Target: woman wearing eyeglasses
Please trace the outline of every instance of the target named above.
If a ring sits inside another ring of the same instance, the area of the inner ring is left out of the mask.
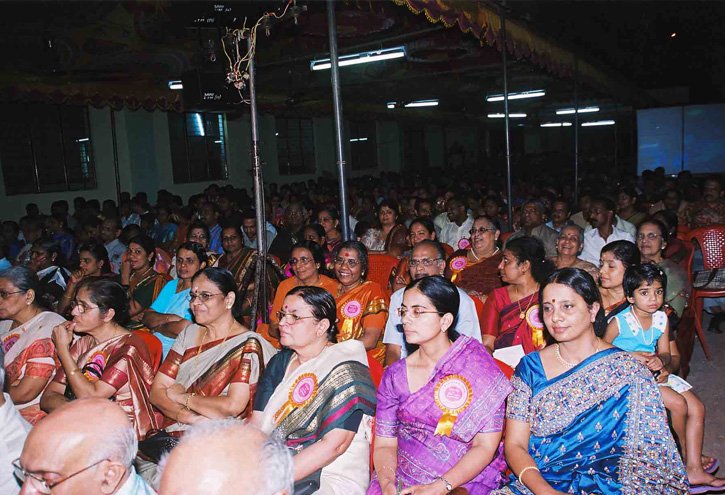
[[[163,349],[163,357],[165,358],[179,333],[193,321],[189,303],[189,296],[191,287],[192,277],[207,266],[206,252],[202,245],[193,243],[184,243],[179,247],[176,257],[176,263],[178,279],[169,281],[164,287],[150,308],[144,313],[143,324],[149,329],[154,332],[156,337],[161,341]]]
[[[375,413],[375,388],[371,378],[364,347],[359,341],[351,340],[336,344],[336,310],[334,298],[328,291],[318,287],[303,286],[294,288],[287,294],[278,317],[282,345],[286,348],[271,360],[260,381],[254,404],[252,423],[266,433],[285,440],[288,446],[295,451],[294,462],[295,494],[363,495],[368,486],[370,477],[370,447],[365,435],[365,426]]]
[[[385,372],[378,390],[373,461],[376,470],[367,495],[443,495],[460,486],[472,494],[487,494],[500,485],[506,465],[503,455],[502,435],[506,397],[513,390],[508,380],[481,344],[472,338],[458,335],[453,329],[459,306],[459,292],[453,283],[441,277],[424,277],[413,282],[406,288],[399,312],[407,342],[418,345],[418,349],[405,358],[390,365]]]
[[[6,377],[7,391],[22,416],[33,425],[46,415],[39,407],[40,396],[55,372],[56,351],[52,339],[52,329],[66,320],[48,309],[39,280],[33,271],[26,267],[19,266],[3,270],[0,281],[0,337],[5,355],[4,362]]]
[[[501,233],[492,219],[486,216],[477,216],[469,233],[471,248],[456,251],[449,257],[446,267],[445,276],[459,287],[475,297],[479,297],[484,303],[490,292],[502,286],[498,267],[502,259],[502,253],[496,244]]]
[[[288,264],[293,271],[293,276],[283,281],[277,289],[270,317],[270,335],[279,339],[279,321],[276,315],[282,309],[282,305],[287,294],[292,289],[299,286],[318,286],[336,296],[339,285],[338,281],[320,273],[321,268],[325,266],[322,247],[313,241],[303,241],[298,243],[293,247]]]
[[[206,419],[233,418],[244,419],[249,416],[260,376],[276,350],[258,334],[249,330],[241,323],[242,301],[236,297],[236,283],[231,273],[227,270],[216,268],[204,268],[191,279],[190,304],[195,323],[187,326],[177,337],[154,379],[151,389],[151,403],[164,414],[163,428],[173,436],[179,437],[188,427]],[[156,475],[156,464],[147,460],[140,465],[139,474],[152,483]]]
[[[139,439],[143,438],[147,431],[158,426],[149,400],[149,389],[153,380],[152,360],[148,349],[142,338],[121,326],[128,318],[128,299],[125,290],[117,283],[106,279],[88,278],[81,282],[72,305],[73,320],[56,326],[53,330],[53,338],[60,364],[53,379],[41,397],[40,406],[43,411],[50,413],[69,401],[92,397],[109,399],[116,402],[124,411],[133,425]],[[82,336],[73,343],[74,332]]]
[[[368,270],[368,259],[367,250],[361,242],[355,241],[346,241],[339,246],[335,253],[334,264],[336,277],[340,284],[336,294],[336,301],[340,331],[338,335],[338,343],[352,339],[361,340],[367,350],[372,351],[371,356],[383,365],[385,354],[385,345],[381,342],[388,313],[389,297],[384,289],[378,283],[364,280]]]

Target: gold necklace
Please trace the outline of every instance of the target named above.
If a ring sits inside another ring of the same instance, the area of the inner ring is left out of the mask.
[[[525,317],[525,315],[528,311],[534,298],[532,297],[531,297],[527,305],[526,310],[522,311],[521,308],[520,301],[520,297],[517,301],[517,305],[520,312],[519,317],[522,321]],[[518,286],[514,286],[517,294],[518,296]]]
[[[558,343],[554,345],[554,351],[556,359],[564,366],[570,369],[576,366],[581,363],[571,363],[563,359],[560,353],[560,348]],[[597,354],[599,351],[601,342],[601,338],[597,337],[597,345],[593,354],[591,355]]]

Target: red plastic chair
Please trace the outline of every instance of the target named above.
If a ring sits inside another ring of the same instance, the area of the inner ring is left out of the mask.
[[[399,261],[396,257],[385,254],[378,254],[374,253],[369,255],[368,260],[368,267],[367,280],[376,282],[388,292],[389,292],[388,283],[392,270],[398,266]]]
[[[450,257],[453,253],[454,252],[454,248],[451,246],[445,243],[442,243],[442,246],[446,254],[446,258]]]
[[[513,375],[514,371],[515,370],[505,363],[502,362],[494,358],[494,360],[506,377],[510,379]]]
[[[370,351],[368,351],[367,356],[368,363],[372,379],[377,390],[382,378],[384,370],[381,364],[375,359],[371,355]]]
[[[149,350],[151,356],[154,373],[158,372],[163,356],[163,349],[161,341],[151,333],[141,330],[131,330],[144,340]]]
[[[722,268],[725,264],[725,225],[715,226],[695,229],[688,233],[688,241],[697,241],[703,253],[704,269],[708,270]],[[707,359],[711,359],[710,351],[706,342],[702,326],[703,298],[721,297],[725,296],[725,290],[712,290],[698,289],[693,287],[692,294],[692,306],[694,309],[696,330]],[[688,262],[688,273],[693,283],[692,266],[692,262],[695,250],[693,249]]]

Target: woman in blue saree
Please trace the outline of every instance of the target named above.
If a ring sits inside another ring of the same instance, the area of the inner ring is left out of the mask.
[[[523,357],[512,380],[514,390],[508,399],[505,455],[513,474],[508,483],[494,494],[575,494],[625,495],[686,494],[689,490],[685,469],[669,429],[665,409],[656,383],[649,371],[625,352],[600,340],[606,324],[597,287],[591,275],[579,269],[567,268],[553,272],[541,292],[543,321],[556,343]]]

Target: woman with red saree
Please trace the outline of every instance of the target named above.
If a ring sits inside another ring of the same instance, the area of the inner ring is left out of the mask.
[[[385,347],[382,340],[388,312],[389,298],[384,289],[377,283],[365,280],[368,268],[368,261],[367,250],[363,244],[357,241],[346,241],[341,244],[336,251],[334,260],[336,277],[340,283],[336,296],[336,302],[338,317],[338,323],[340,330],[337,338],[338,342],[354,339],[362,341],[366,348],[376,360],[383,364],[385,356]]]
[[[474,297],[478,297],[484,302],[489,294],[495,289],[501,287],[501,281],[499,275],[499,268],[502,258],[502,254],[496,244],[500,235],[500,231],[493,220],[485,216],[478,216],[474,221],[470,234],[471,249],[464,249],[456,251],[449,257],[446,267],[445,277]]]
[[[49,413],[71,400],[93,397],[111,399],[122,408],[133,425],[139,439],[143,438],[148,430],[158,427],[149,399],[149,391],[153,378],[152,360],[144,339],[120,326],[128,317],[128,300],[125,290],[117,283],[106,279],[88,278],[81,282],[72,305],[73,320],[56,326],[53,330],[53,338],[60,363],[55,376],[41,397],[40,406],[45,412]],[[73,332],[84,335],[73,343]]]
[[[539,240],[531,237],[522,237],[507,243],[499,269],[503,282],[509,285],[492,291],[484,306],[481,325],[483,345],[491,352],[497,349],[521,345],[525,355],[545,347],[544,326],[539,315],[539,284],[544,281],[553,269],[551,262],[546,259],[544,247]]]
[[[267,363],[277,351],[258,334],[249,330],[240,323],[243,302],[235,296],[236,283],[230,271],[217,268],[206,268],[195,275],[191,282],[190,307],[196,323],[190,324],[178,335],[153,381],[151,389],[151,403],[164,414],[163,426],[170,435],[177,438],[192,425],[207,419],[232,418],[247,419],[251,411],[258,381]],[[153,484],[157,473],[156,464],[145,459],[139,462],[139,474]]]
[[[7,391],[22,416],[33,425],[46,415],[39,406],[41,394],[55,373],[56,350],[51,338],[53,328],[66,321],[63,317],[47,309],[38,277],[30,268],[19,266],[3,270],[0,279],[0,328],[0,338],[4,351],[4,364],[7,375]]]

